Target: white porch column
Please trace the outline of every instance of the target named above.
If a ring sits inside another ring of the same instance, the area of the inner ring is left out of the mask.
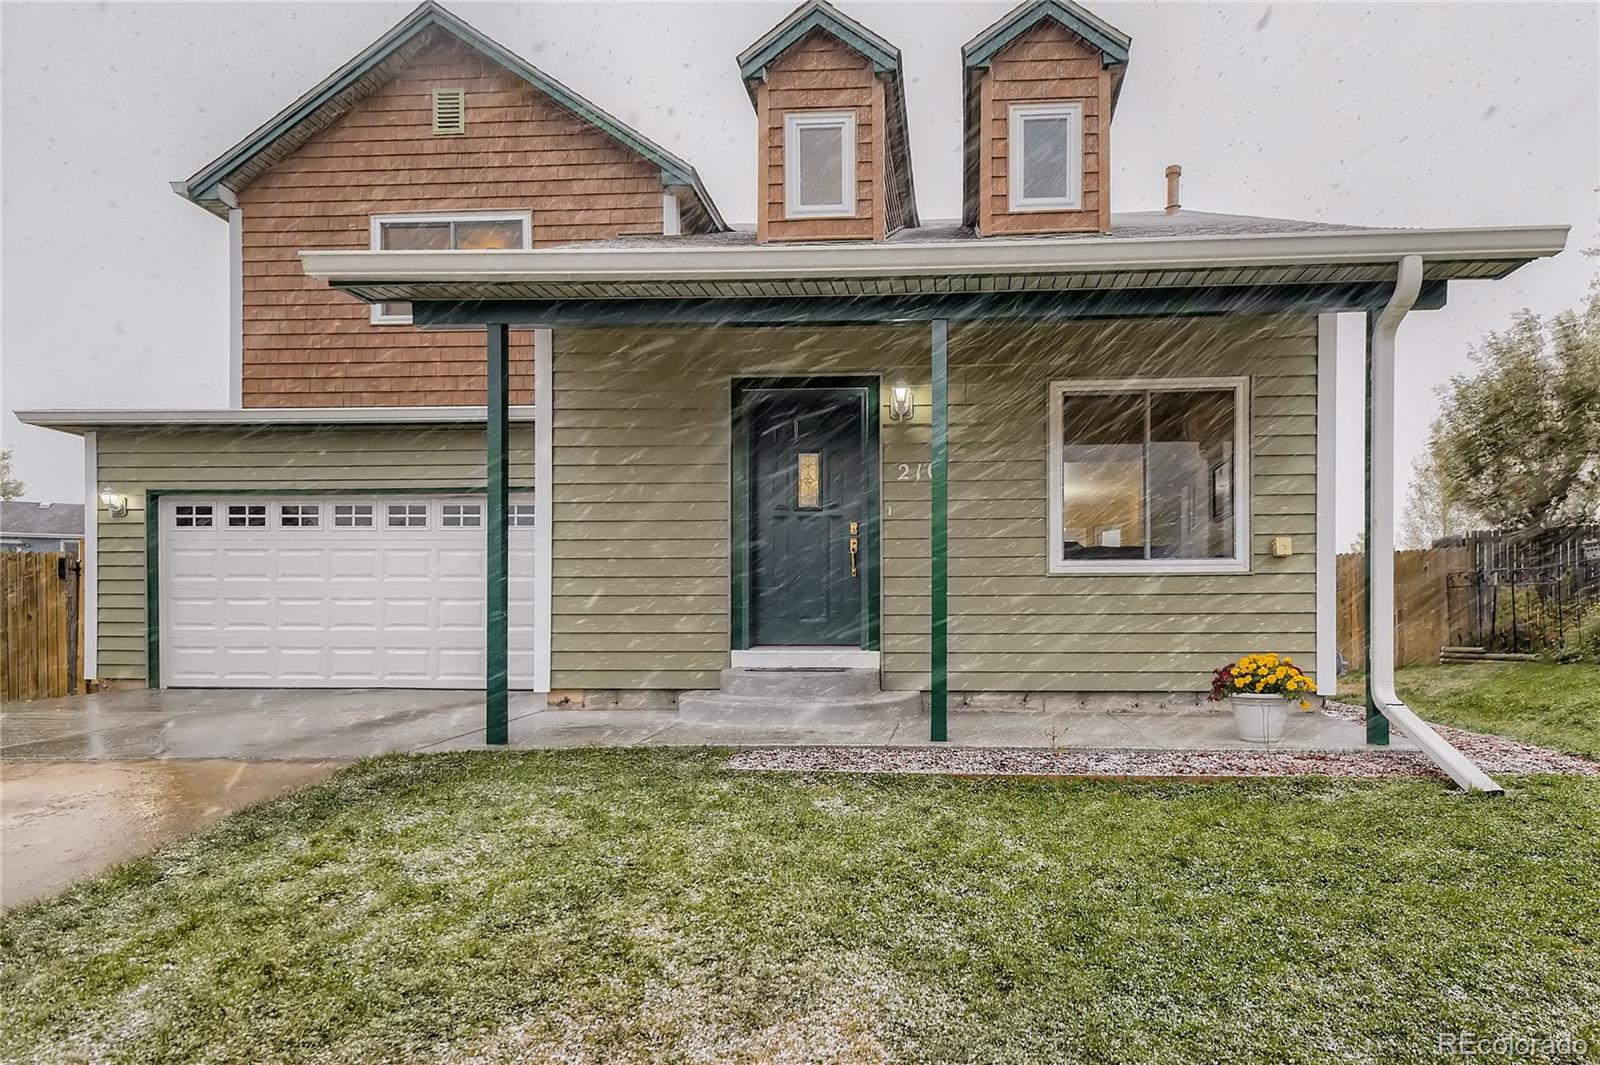
[[[1337,691],[1337,529],[1335,519],[1336,477],[1336,411],[1337,313],[1323,313],[1318,318],[1317,368],[1316,563],[1316,681],[1318,695],[1333,697]]]

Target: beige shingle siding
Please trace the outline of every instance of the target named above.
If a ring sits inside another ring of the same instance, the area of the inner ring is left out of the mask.
[[[1199,689],[1213,666],[1239,651],[1268,646],[1314,664],[1315,320],[1282,318],[1113,323],[1027,328],[955,328],[951,346],[951,681],[954,691],[1146,691]],[[929,483],[917,465],[930,461],[927,328],[922,327],[648,332],[557,331],[555,342],[554,688],[686,688],[715,686],[729,648],[729,383],[732,377],[793,374],[880,374],[886,384],[907,379],[919,396],[915,425],[881,424],[884,686],[923,689],[928,673]],[[1046,569],[1046,387],[1063,377],[1251,375],[1253,406],[1252,571],[1247,575],[1136,577],[1047,576]],[[1275,535],[1294,535],[1296,554],[1270,559],[1266,544]]]
[[[97,436],[98,481],[129,497],[129,515],[118,520],[100,513],[98,569],[99,675],[118,682],[146,680],[146,604],[145,491],[152,489],[197,489],[221,492],[239,488],[295,488],[342,489],[481,486],[484,482],[485,447],[483,430],[452,428],[369,429],[101,430]],[[512,480],[519,487],[533,484],[532,428],[519,425],[513,429]]]

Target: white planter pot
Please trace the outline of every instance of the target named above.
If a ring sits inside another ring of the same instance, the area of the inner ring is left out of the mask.
[[[1229,698],[1239,736],[1242,740],[1261,743],[1271,743],[1281,739],[1288,710],[1288,701],[1284,696],[1275,694],[1232,694]]]

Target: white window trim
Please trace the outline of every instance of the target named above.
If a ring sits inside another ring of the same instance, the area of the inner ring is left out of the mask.
[[[369,224],[369,240],[371,251],[381,251],[381,233],[383,225],[390,223],[439,223],[469,221],[516,221],[522,224],[522,250],[531,249],[532,211],[485,211],[481,212],[422,213],[372,215]],[[371,322],[376,325],[408,325],[412,323],[411,315],[390,315],[382,313],[385,303],[380,301],[371,305]]]
[[[1048,482],[1047,573],[1053,575],[1245,574],[1250,572],[1251,475],[1250,470],[1250,378],[1246,376],[1223,377],[1092,379],[1051,382],[1048,387],[1048,427],[1047,432]],[[1063,429],[1063,399],[1070,394],[1100,394],[1122,392],[1214,390],[1233,389],[1235,396],[1233,515],[1235,534],[1233,559],[1063,559],[1063,473],[1061,440]]]
[[[785,215],[786,219],[817,218],[852,218],[857,216],[856,191],[856,150],[857,122],[855,111],[789,111],[784,117]],[[798,154],[798,138],[800,129],[817,127],[841,129],[841,183],[843,202],[839,204],[819,205],[802,205],[800,201]]]
[[[1044,103],[1040,104],[1012,104],[1009,109],[1008,142],[1009,211],[1016,213],[1074,210],[1082,210],[1083,136],[1083,105],[1079,103]],[[1069,136],[1068,196],[1027,198],[1023,190],[1024,140],[1023,131],[1027,118],[1055,118],[1067,117],[1072,121]]]

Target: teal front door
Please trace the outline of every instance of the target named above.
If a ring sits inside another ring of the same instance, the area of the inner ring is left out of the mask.
[[[869,527],[874,530],[872,470],[866,451],[867,390],[863,388],[810,388],[758,387],[744,392],[743,426],[746,449],[750,646],[867,646],[866,622]]]

